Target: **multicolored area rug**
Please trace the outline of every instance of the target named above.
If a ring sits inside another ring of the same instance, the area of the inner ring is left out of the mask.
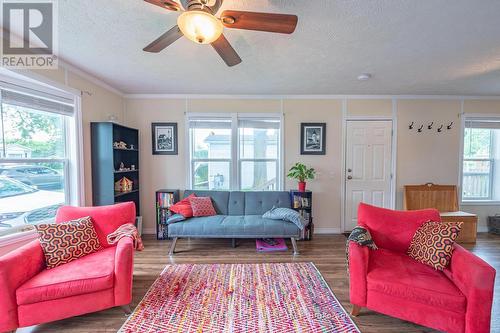
[[[236,333],[257,332],[261,333],[298,332],[305,333],[360,332],[332,292],[320,273],[312,263],[267,263],[263,264],[196,264],[168,265],[118,332],[166,332],[207,332],[211,333],[224,332]]]

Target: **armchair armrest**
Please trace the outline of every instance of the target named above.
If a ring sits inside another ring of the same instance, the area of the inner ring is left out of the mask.
[[[369,257],[369,251],[368,247],[362,246],[354,242],[349,242],[349,264],[350,300],[352,304],[360,306],[366,306],[367,294],[367,276]]]
[[[133,240],[129,237],[122,237],[116,245],[115,258],[115,267],[114,276],[115,274],[114,283],[115,305],[125,305],[130,303],[132,298],[132,288],[133,266],[133,257],[134,253]]]
[[[35,240],[5,255],[0,257],[0,332],[12,330],[18,327],[18,323],[16,294],[16,290],[25,282],[36,275],[44,269],[45,265],[45,259],[42,249],[38,240]]]
[[[449,268],[450,277],[455,284],[467,298],[467,304],[465,326],[465,333],[482,332],[490,332],[491,312],[494,288],[494,284],[496,272],[494,268],[478,257],[457,244],[454,244],[454,250]]]

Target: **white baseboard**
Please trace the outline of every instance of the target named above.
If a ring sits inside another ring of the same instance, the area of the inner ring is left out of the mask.
[[[154,228],[143,228],[142,234],[153,235],[157,234],[156,233],[156,229]]]
[[[342,233],[340,228],[319,228],[315,227],[314,230],[314,234],[340,234]]]

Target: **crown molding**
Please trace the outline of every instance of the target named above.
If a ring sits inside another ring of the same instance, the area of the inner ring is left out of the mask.
[[[100,87],[116,94],[123,98],[125,97],[125,93],[112,86],[81,69],[59,58],[59,66],[72,73],[75,74]]]
[[[237,95],[215,94],[210,94],[206,95],[202,94],[124,94],[123,97],[127,99],[190,99],[194,100],[199,99],[223,99],[274,100],[341,100],[345,99],[376,100],[500,100],[500,96],[486,96],[464,95],[334,95],[336,94],[328,95],[250,95]]]

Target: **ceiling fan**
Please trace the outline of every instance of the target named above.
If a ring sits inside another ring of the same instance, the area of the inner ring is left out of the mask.
[[[263,31],[268,32],[291,34],[295,29],[299,18],[295,15],[291,15],[253,12],[228,10],[223,11],[219,19],[215,15],[222,4],[223,0],[144,0],[147,2],[172,11],[184,11],[178,18],[177,25],[166,32],[143,49],[144,51],[158,53],[181,37],[184,36],[196,43],[201,44],[211,44],[227,65],[232,66],[239,64],[242,60],[224,36],[223,31],[224,27],[228,28]]]

